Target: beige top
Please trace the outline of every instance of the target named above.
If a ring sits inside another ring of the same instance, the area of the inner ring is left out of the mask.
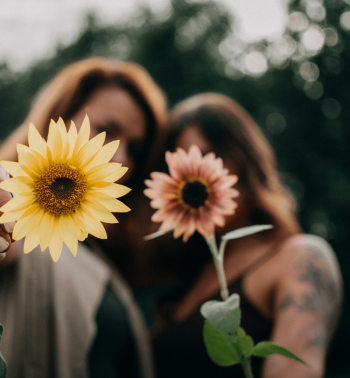
[[[0,273],[0,321],[4,327],[1,350],[8,364],[8,378],[83,378],[88,376],[87,369],[88,353],[96,332],[94,317],[108,283],[123,302],[127,310],[138,350],[141,369],[145,378],[153,377],[153,366],[145,328],[142,317],[133,301],[130,290],[118,273],[104,259],[93,253],[81,243],[75,259],[65,245],[58,263],[54,263],[47,250],[41,253],[38,247],[27,255],[21,253],[17,263],[12,267]]]

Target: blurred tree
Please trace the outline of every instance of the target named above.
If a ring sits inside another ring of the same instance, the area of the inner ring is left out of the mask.
[[[348,251],[350,222],[350,158],[348,143],[350,139],[350,114],[349,110],[350,92],[350,0],[295,0],[290,3],[289,23],[283,36],[275,42],[262,41],[248,46],[238,39],[234,32],[234,22],[227,11],[214,1],[205,0],[199,1],[173,0],[168,11],[158,16],[145,7],[128,23],[107,27],[99,24],[91,14],[87,17],[85,30],[71,46],[58,46],[56,54],[52,58],[39,62],[23,72],[15,73],[4,63],[0,67],[0,138],[4,138],[15,127],[23,121],[35,94],[57,71],[70,62],[92,55],[135,61],[146,67],[167,94],[171,105],[195,93],[207,91],[221,92],[237,100],[253,115],[276,150],[280,169],[286,184],[296,197],[300,205],[300,221],[305,231],[317,234],[327,239],[336,251],[344,276],[345,291],[350,291],[350,280],[346,274],[350,259]],[[342,322],[330,353],[327,377],[345,377],[350,371],[350,362],[347,356],[346,342],[350,337],[350,323],[346,321],[346,314],[350,314],[349,303],[345,302]]]

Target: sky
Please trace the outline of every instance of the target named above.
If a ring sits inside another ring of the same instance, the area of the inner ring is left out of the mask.
[[[68,44],[76,38],[83,28],[84,15],[92,9],[103,22],[110,23],[123,22],[134,14],[141,5],[146,3],[161,16],[167,13],[170,0],[20,0],[1,0],[0,5],[0,61],[6,61],[13,70],[22,70],[39,60],[47,57],[54,53],[57,44]],[[215,0],[225,4],[234,15],[236,20],[235,25],[237,35],[244,41],[254,42],[264,38],[275,41],[283,32],[287,18],[287,0]]]

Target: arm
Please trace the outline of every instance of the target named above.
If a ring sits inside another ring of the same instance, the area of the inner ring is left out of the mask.
[[[301,364],[280,356],[272,355],[265,360],[262,378],[295,378],[317,378],[322,377],[324,373],[327,348],[336,326],[340,310],[341,298],[341,278],[337,262],[333,251],[325,241],[317,237],[309,235],[299,235],[291,238],[281,252],[280,271],[276,285],[274,305],[274,327],[271,341],[275,342],[289,349],[309,364],[310,369]]]

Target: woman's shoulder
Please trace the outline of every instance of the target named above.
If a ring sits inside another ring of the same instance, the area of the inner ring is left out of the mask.
[[[320,248],[325,249],[332,250],[332,248],[328,242],[324,239],[318,236],[311,234],[297,233],[299,234],[295,234],[288,237],[283,240],[282,245],[285,248],[301,247],[310,248]]]
[[[279,277],[282,282],[290,282],[292,285],[295,280],[306,283],[308,281],[316,283],[316,281],[325,282],[331,282],[337,292],[341,291],[342,282],[340,270],[336,255],[333,249],[329,243],[319,236],[308,234],[297,234],[287,238],[282,244],[279,256]]]
[[[337,259],[334,251],[330,244],[324,239],[318,236],[309,234],[297,234],[289,237],[282,243],[281,250],[281,254],[286,261],[286,262],[290,262],[294,260],[305,260],[322,261],[330,268],[337,270],[339,270]]]

